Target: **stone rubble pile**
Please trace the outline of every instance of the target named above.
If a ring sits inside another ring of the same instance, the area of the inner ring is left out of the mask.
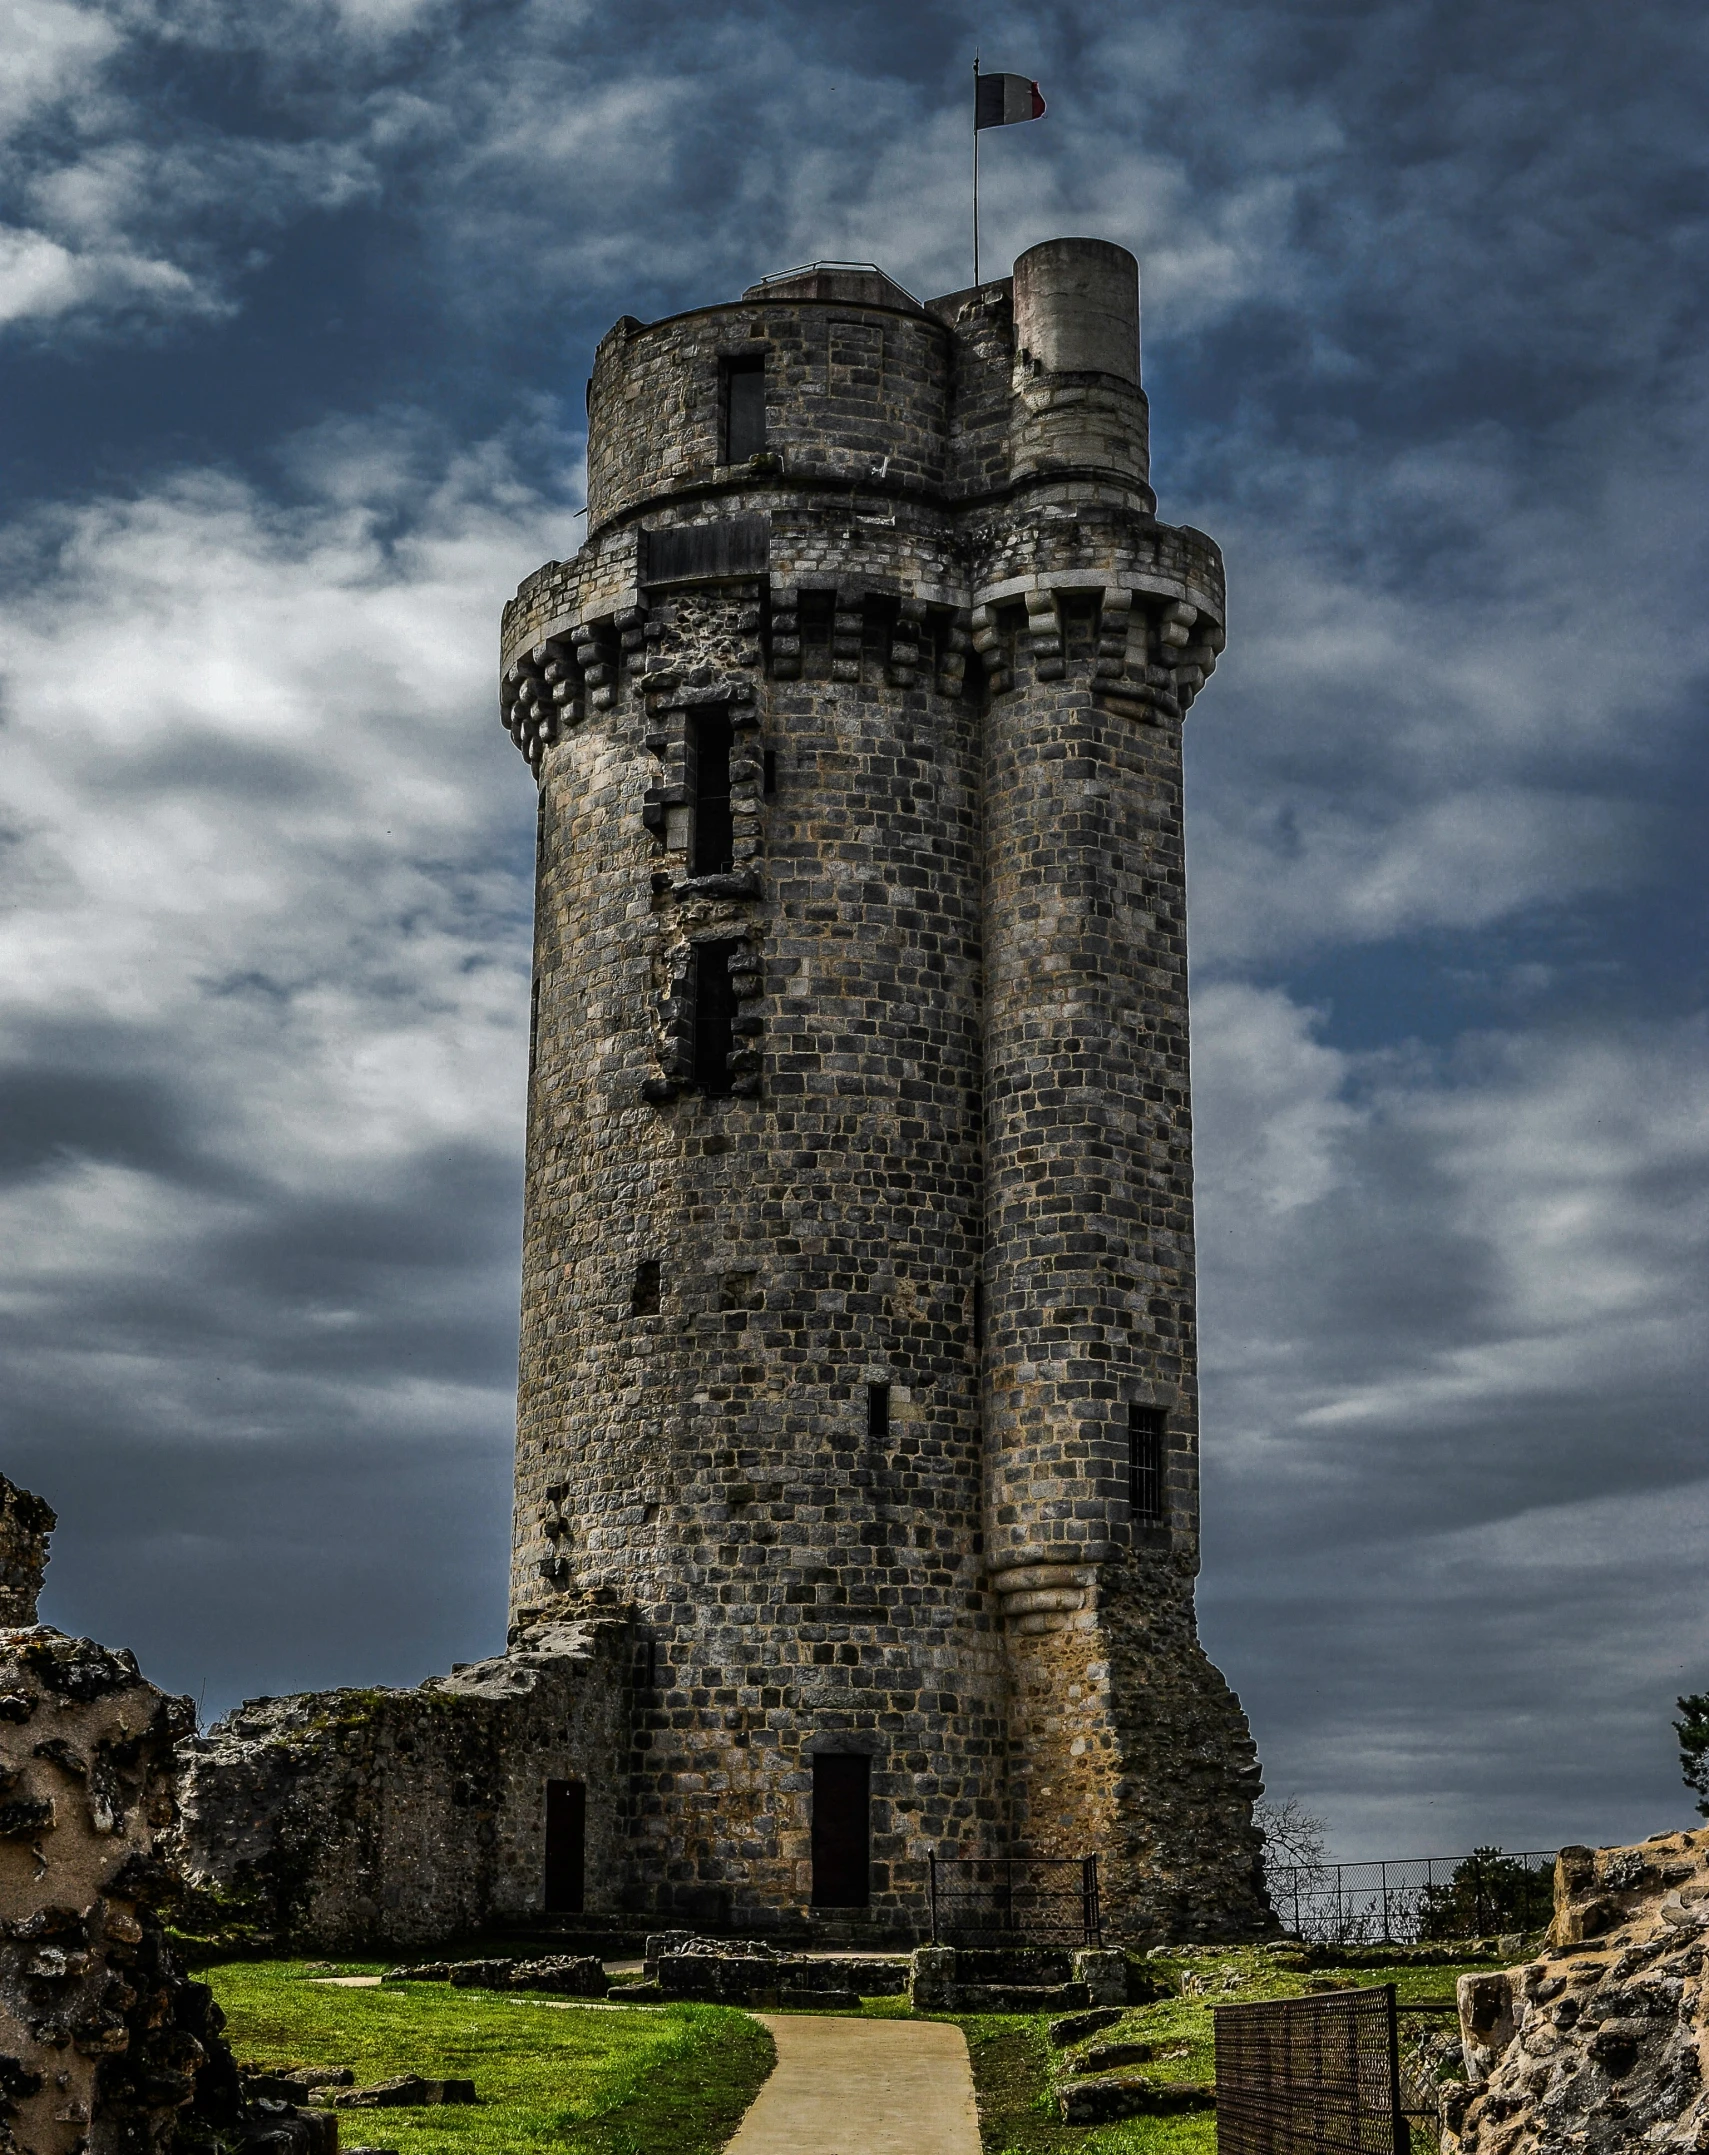
[[[1459,2007],[1468,2084],[1444,2100],[1443,2155],[1697,2155],[1709,2148],[1709,2102],[1704,2068],[1709,2049],[1709,2005],[1703,1968],[1709,1931],[1709,1833],[1708,1829],[1660,1835],[1634,1847],[1562,1849],[1557,1862],[1555,1915],[1542,1958],[1504,1972],[1460,1978]]]
[[[591,1956],[552,1956],[534,1959],[497,1958],[433,1962],[395,1967],[382,1974],[382,1985],[409,1982],[447,1982],[453,1987],[542,1992],[585,1998],[604,1998],[610,1985],[601,1961]]]

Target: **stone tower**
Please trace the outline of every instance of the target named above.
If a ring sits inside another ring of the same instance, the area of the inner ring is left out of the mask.
[[[1106,1921],[1125,1938],[1248,1936],[1269,1927],[1250,1816],[1260,1773],[1241,1709],[1196,1642],[1197,1427],[1180,725],[1223,644],[1223,569],[1209,538],[1156,521],[1139,366],[1137,263],[1119,246],[1072,238],[1029,249],[1011,277],[920,305],[877,269],[814,265],[665,321],[620,320],[599,345],[589,390],[587,543],[528,578],[504,613],[501,717],[538,781],[537,893],[512,1610],[515,1645],[602,1604],[635,1612],[631,1750],[585,1798],[627,1853],[586,1905],[753,1929],[898,1934],[923,1923],[928,1854],[1101,1855]]]

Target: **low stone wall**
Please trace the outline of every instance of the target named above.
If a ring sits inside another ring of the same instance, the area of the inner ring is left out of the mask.
[[[412,1690],[346,1690],[246,1702],[205,1736],[182,1743],[178,1858],[194,1883],[245,1902],[258,1922],[282,1937],[322,1951],[421,1946],[539,1917],[543,1903],[546,1782],[579,1781],[586,1787],[585,1906],[590,1913],[617,1911],[625,1812],[632,1624],[616,1611],[536,1630],[517,1651],[458,1669]]]
[[[1459,2004],[1468,2086],[1445,2102],[1442,2155],[1625,2155],[1709,2150],[1709,2003],[1704,1968],[1709,1932],[1709,1830],[1663,1835],[1627,1848],[1564,1848],[1557,1860],[1554,1919],[1542,1958],[1509,1970],[1460,1978]]]

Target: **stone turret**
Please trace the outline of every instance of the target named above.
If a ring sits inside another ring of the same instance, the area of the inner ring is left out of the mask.
[[[512,1614],[518,1644],[597,1600],[634,1609],[640,1638],[620,1780],[625,1850],[588,1905],[841,1936],[919,1931],[930,1855],[1101,1855],[1110,1924],[1130,1938],[1254,1935],[1269,1926],[1250,1815],[1260,1776],[1242,1712],[1196,1643],[1197,1413],[1180,724],[1223,647],[1223,565],[1209,538],[1156,521],[1139,361],[1137,264],[1121,247],[1072,238],[1030,249],[1005,279],[919,305],[877,270],[818,265],[660,323],[621,320],[599,345],[589,392],[589,527],[582,551],[529,577],[504,615],[500,716],[538,782],[537,898]]]

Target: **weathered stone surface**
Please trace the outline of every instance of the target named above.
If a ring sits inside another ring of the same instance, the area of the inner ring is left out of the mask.
[[[478,2100],[474,2081],[464,2078],[429,2078],[410,2073],[365,2086],[316,2091],[314,2103],[337,2111],[470,2104]]]
[[[41,1498],[21,1489],[0,1474],[0,1628],[34,1626],[38,1600],[48,1558],[48,1539],[56,1522],[54,1512]]]
[[[250,1898],[277,1933],[324,1951],[426,1943],[537,1913],[543,1899],[545,1782],[567,1778],[585,1783],[588,1907],[610,1906],[627,1822],[627,1791],[609,1763],[627,1751],[633,1631],[624,1612],[609,1609],[568,1625],[540,1628],[521,1649],[409,1690],[344,1691],[247,1702],[201,1739],[183,1743],[177,1851],[194,1883]]]
[[[1130,2075],[1113,2075],[1071,2081],[1059,2087],[1057,2098],[1059,2114],[1064,2124],[1090,2125],[1139,2116],[1176,2114],[1215,2109],[1215,2089],[1209,2082],[1165,2081]]]
[[[170,2149],[217,2132],[229,2147],[271,2145],[329,2155],[334,2142],[322,2127],[303,2126],[282,2106],[264,2117],[246,2101],[221,2033],[222,2018],[206,1986],[190,1981],[168,1947],[154,1903],[175,1884],[156,1847],[173,1820],[174,1740],[195,1724],[191,1704],[144,1681],[131,1654],[33,1624],[0,1629],[0,1880],[0,2147],[38,2155],[104,2155]],[[53,1515],[7,1485],[6,1514],[43,1539]],[[38,1581],[43,1553],[39,1540],[31,1562]]]
[[[1124,2007],[1100,2007],[1055,2019],[1050,2022],[1047,2030],[1050,2043],[1059,2048],[1065,2048],[1114,2025],[1124,2016]]]
[[[1635,2150],[1709,2149],[1709,2100],[1703,2071],[1709,2031],[1704,1962],[1709,1933],[1709,1829],[1618,1848],[1562,1850],[1557,1862],[1555,1916],[1543,1958],[1502,1973],[1462,1977],[1458,1989],[1467,2086],[1445,2100],[1443,2155],[1624,2155]]]

